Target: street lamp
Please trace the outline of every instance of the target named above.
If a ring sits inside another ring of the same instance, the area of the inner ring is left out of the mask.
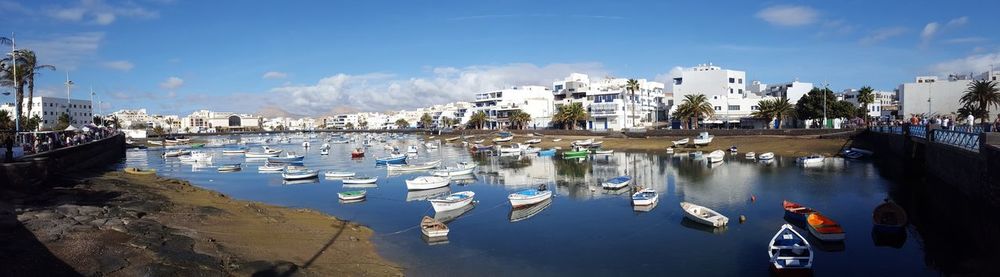
[[[829,86],[828,82],[824,82],[823,99],[823,118],[822,127],[820,128],[824,129],[826,128],[827,118],[827,100],[828,86]]]

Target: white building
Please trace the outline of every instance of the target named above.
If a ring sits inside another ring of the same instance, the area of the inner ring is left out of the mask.
[[[150,122],[151,116],[148,114],[146,109],[136,109],[134,110],[125,109],[114,112],[110,114],[120,121],[123,128],[128,128],[131,126],[140,124],[142,125],[146,125]]]
[[[510,127],[509,117],[510,113],[516,110],[520,110],[531,115],[532,120],[528,122],[526,127],[531,128],[548,128],[555,111],[553,92],[546,87],[540,86],[521,86],[512,88],[480,93],[476,94],[476,98],[474,105],[473,112],[484,111],[487,115],[487,119],[486,128],[492,129],[505,128]]]
[[[758,102],[762,100],[761,96],[747,92],[746,74],[744,71],[728,70],[709,64],[703,64],[683,70],[680,77],[673,78],[673,92],[674,104],[671,108],[671,114],[675,111],[677,106],[682,103],[686,95],[704,94],[715,109],[715,116],[711,119],[703,121],[706,123],[738,123],[740,118],[747,117],[755,110]]]
[[[953,75],[946,79],[940,79],[935,76],[919,76],[911,83],[902,83],[898,88],[899,116],[908,117],[913,114],[924,115],[942,115],[956,113],[961,106],[959,100],[974,80],[995,80],[1000,79],[1000,71],[988,71],[977,76],[959,75]],[[991,114],[996,114],[998,110],[994,108],[990,110]]]
[[[794,104],[814,88],[814,84],[795,81],[784,83],[766,85],[762,91],[758,91],[760,83],[758,81],[754,81],[749,88],[750,91],[762,97],[769,97],[784,98],[788,99],[790,103]]]
[[[587,125],[587,129],[598,130],[621,130],[629,128],[640,128],[651,127],[657,122],[664,120],[666,106],[663,102],[664,92],[664,84],[643,79],[638,79],[639,85],[639,90],[634,92],[628,91],[626,87],[628,79],[622,78],[604,78],[604,79],[592,81],[587,92],[587,99],[590,103],[587,108],[590,115]]]
[[[896,93],[893,91],[887,91],[875,90],[873,93],[874,99],[873,103],[869,104],[867,114],[872,117],[878,117],[883,115],[883,110],[889,110],[889,108],[897,105]],[[855,89],[846,89],[840,93],[839,97],[842,97],[842,100],[849,102],[860,108],[861,104],[858,98],[859,90]]]
[[[59,116],[64,113],[68,113],[70,117],[70,124],[79,127],[84,125],[93,123],[93,108],[90,100],[75,99],[59,98],[51,97],[37,96],[32,99],[32,112],[26,116],[30,118],[37,116],[42,120],[39,125],[39,129],[51,129],[57,125]],[[15,113],[15,103],[4,103],[0,109],[8,111],[12,118]],[[26,97],[22,104],[22,112],[27,112],[27,108],[28,102]]]
[[[339,114],[328,118],[326,122],[325,127],[329,129],[338,129],[342,130],[359,128],[359,116],[355,112],[350,114]]]
[[[207,110],[199,110],[181,119],[181,129],[185,132],[199,133],[208,132],[233,131],[241,131],[260,130],[263,124],[263,118],[257,116],[246,114],[238,114],[226,112],[215,112]]]

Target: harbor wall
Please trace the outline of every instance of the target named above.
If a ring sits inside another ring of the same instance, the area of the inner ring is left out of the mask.
[[[22,157],[14,162],[8,163],[0,163],[0,188],[7,189],[22,190],[36,188],[44,184],[51,178],[60,174],[69,174],[95,168],[103,168],[120,161],[125,156],[125,137],[122,133],[114,136],[84,144],[59,149],[52,151]]]
[[[503,130],[518,135],[524,135],[534,133],[546,135],[579,136],[625,136],[634,138],[657,137],[693,137],[702,132],[707,132],[715,136],[808,136],[820,138],[846,138],[861,133],[864,129],[679,129],[650,130],[639,132],[576,130],[550,129],[526,129],[522,130]],[[415,129],[399,129],[397,130],[318,130],[306,132],[325,133],[353,133],[364,132],[387,133],[432,134],[438,134],[437,130]],[[262,131],[258,132],[205,133],[179,134],[171,134],[175,136],[190,136],[194,137],[203,136],[248,134],[279,134],[286,133],[290,134],[304,132],[302,131]],[[442,131],[440,135],[477,135],[494,134],[502,130],[482,130],[470,129],[466,130],[454,130]],[[154,134],[148,138],[158,138]]]

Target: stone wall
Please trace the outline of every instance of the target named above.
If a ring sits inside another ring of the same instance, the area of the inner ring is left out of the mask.
[[[81,172],[87,169],[100,168],[119,162],[125,155],[125,135],[118,135],[89,143],[60,149],[53,151],[23,157],[14,162],[0,164],[0,187],[7,189],[13,189],[20,190],[33,188],[46,183],[48,179],[57,174],[69,174],[75,172]]]

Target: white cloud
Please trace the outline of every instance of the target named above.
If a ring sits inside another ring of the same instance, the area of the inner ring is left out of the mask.
[[[805,6],[797,6],[779,5],[765,8],[756,13],[756,17],[776,26],[791,27],[803,26],[811,24],[817,21],[819,14],[815,9]]]
[[[116,18],[115,14],[113,13],[99,13],[95,15],[95,23],[99,24],[100,25],[108,25],[114,22]]]
[[[84,14],[86,10],[79,8],[69,8],[65,9],[56,9],[50,11],[50,16],[54,18],[62,20],[75,21],[79,21],[83,19]]]
[[[953,44],[974,43],[979,43],[989,41],[989,39],[982,37],[959,37],[961,38],[957,38],[947,39],[942,42],[949,44]]]
[[[263,79],[271,79],[269,80],[277,79],[281,79],[286,78],[288,74],[283,72],[273,71],[269,71],[265,73],[262,76]]]
[[[576,64],[553,64],[542,66],[530,64],[512,64],[497,66],[438,67],[428,70],[431,76],[424,77],[402,78],[387,73],[371,73],[358,75],[338,74],[321,79],[316,84],[283,86],[271,89],[273,99],[271,103],[278,103],[283,109],[302,114],[317,115],[348,107],[363,111],[383,111],[415,108],[455,101],[469,101],[474,93],[520,85],[535,85],[550,86],[553,81],[561,79],[574,72],[586,73],[592,76],[605,76],[606,71],[600,63],[578,63]]]
[[[161,88],[172,90],[180,87],[184,84],[184,80],[180,78],[172,76],[168,78],[164,82],[160,83]]]
[[[103,0],[84,0],[75,5],[57,6],[53,6],[45,8],[44,13],[55,19],[66,21],[79,22],[84,22],[101,25],[107,25],[113,23],[118,17],[122,17],[146,19],[157,18],[160,13],[148,9],[132,1],[111,2]]]
[[[926,24],[922,31],[920,37],[921,35],[922,44],[926,45],[936,35],[939,29],[939,23],[935,22],[929,22],[931,23]]]
[[[66,69],[74,69],[82,62],[92,59],[96,54],[104,38],[104,33],[100,32],[92,32],[88,33],[64,34],[56,34],[39,39],[35,38],[22,40],[17,41],[18,46],[34,50],[41,63],[54,65],[61,70]]]
[[[887,28],[883,28],[872,31],[869,35],[863,38],[859,42],[863,45],[870,45],[878,43],[888,39],[894,37],[901,35],[907,32],[907,29],[903,27],[889,27]]]
[[[110,61],[102,63],[102,66],[111,69],[123,71],[130,71],[134,66],[135,65],[130,62],[125,60],[120,60],[116,61]]]
[[[673,92],[673,78],[680,77],[682,72],[684,68],[680,66],[673,66],[669,71],[665,73],[659,74],[654,77],[654,81],[664,83],[665,87],[664,89],[668,92]]]
[[[943,26],[937,22],[931,22],[926,24],[921,34],[921,46],[925,47],[931,43],[934,38],[942,33],[948,29],[953,29],[967,24],[969,20],[967,16],[956,18],[949,21]]]
[[[1000,65],[1000,52],[996,52],[992,53],[973,55],[962,58],[941,62],[930,66],[930,71],[939,76],[946,76],[949,74],[964,74],[973,73],[977,74],[991,69],[991,66]]]
[[[956,18],[949,21],[947,24],[948,27],[955,27],[962,26],[968,23],[968,19],[967,15],[962,17]]]

